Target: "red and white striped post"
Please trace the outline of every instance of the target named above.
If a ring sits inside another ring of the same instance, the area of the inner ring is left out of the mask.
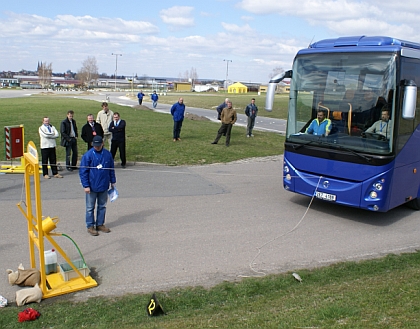
[[[14,158],[22,157],[24,153],[24,131],[23,125],[18,126],[4,126],[5,136],[5,150],[6,160],[10,160]]]

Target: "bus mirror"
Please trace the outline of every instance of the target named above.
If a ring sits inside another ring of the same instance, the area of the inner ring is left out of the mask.
[[[283,79],[292,77],[292,70],[288,70],[290,71],[283,72],[273,77],[269,82],[266,97],[265,107],[266,111],[267,111],[271,112],[272,110],[274,99],[275,91],[278,83],[282,81]]]
[[[402,108],[402,117],[405,119],[414,119],[415,115],[416,108],[417,92],[417,87],[414,81],[410,80],[405,80],[403,81],[404,87],[404,94]]]

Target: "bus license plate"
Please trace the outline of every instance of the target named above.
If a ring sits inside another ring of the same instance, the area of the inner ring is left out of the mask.
[[[316,198],[328,201],[336,201],[336,195],[320,192],[317,191],[316,194]]]

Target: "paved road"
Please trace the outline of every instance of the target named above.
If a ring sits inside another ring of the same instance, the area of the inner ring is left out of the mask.
[[[72,294],[69,298],[80,300],[93,296],[121,295],[127,293],[160,291],[178,286],[197,285],[210,286],[226,280],[239,280],[244,276],[255,276],[326,265],[338,261],[355,260],[420,249],[418,213],[402,206],[385,214],[357,210],[315,200],[305,216],[310,199],[283,191],[281,179],[282,156],[276,157],[202,166],[171,167],[146,165],[117,169],[117,175],[120,198],[108,206],[107,224],[113,232],[95,237],[88,235],[84,226],[84,196],[77,173],[63,172],[64,178],[41,181],[43,215],[60,217],[57,230],[70,236],[78,245],[100,286]],[[22,199],[22,175],[0,175],[0,207],[2,211],[0,238],[0,262],[4,275],[7,268],[16,269],[19,263],[29,264],[26,220],[15,205]],[[9,286],[5,277],[0,283],[0,293],[12,302],[17,288]],[[62,237],[56,240],[73,259],[78,257],[75,247],[66,239]]]
[[[69,94],[72,97],[101,101],[105,101],[107,96],[110,98],[108,102],[118,104],[124,106],[133,106],[138,105],[138,100],[127,97],[125,92],[95,92],[90,95],[83,95],[82,93],[74,92],[54,92],[63,95]],[[286,120],[276,119],[259,116],[256,121],[254,130],[269,131],[284,134],[286,129]],[[186,102],[187,112],[208,118],[212,121],[217,123],[221,122],[217,118],[217,114],[215,110],[211,110],[189,107],[187,100]],[[0,98],[8,98],[29,96],[34,93],[39,93],[43,90],[0,90]],[[170,113],[170,105],[159,103],[156,109],[157,112]],[[238,113],[238,119],[236,125],[243,126],[247,126],[247,119],[245,115]],[[152,108],[151,102],[142,102],[145,106]],[[258,104],[262,114],[264,111],[264,104]]]

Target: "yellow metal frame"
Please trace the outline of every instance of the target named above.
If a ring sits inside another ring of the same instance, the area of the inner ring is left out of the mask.
[[[39,170],[38,153],[34,143],[30,141],[27,146],[27,153],[24,153],[23,159],[26,202],[26,212],[22,205],[22,201],[16,205],[26,218],[28,223],[28,236],[30,260],[31,268],[36,268],[35,253],[35,245],[38,249],[39,255],[39,262],[41,277],[41,282],[40,287],[42,291],[44,299],[85,289],[97,286],[97,282],[89,276],[85,277],[74,265],[63,250],[52,237],[55,236],[61,236],[61,233],[50,233],[51,229],[51,225],[43,225],[41,201],[40,179]],[[44,237],[53,245],[55,249],[66,261],[78,275],[78,277],[65,282],[60,273],[53,273],[46,276],[44,254]],[[31,192],[31,177],[33,177],[35,200],[35,214],[33,214]],[[52,219],[48,217],[43,220],[51,224]]]

